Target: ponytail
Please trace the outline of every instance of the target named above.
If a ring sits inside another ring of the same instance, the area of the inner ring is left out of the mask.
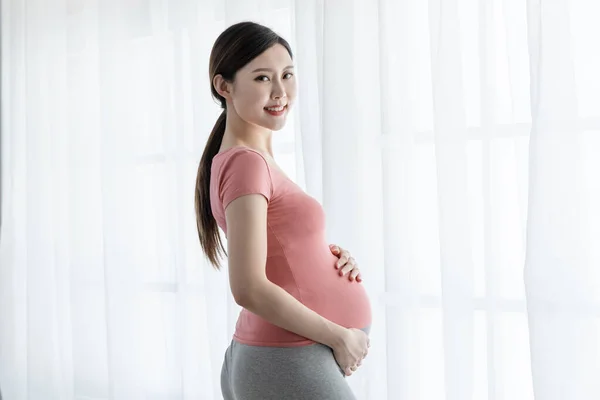
[[[219,258],[226,252],[222,242],[217,223],[212,213],[210,201],[210,191],[211,167],[213,158],[219,151],[224,136],[226,124],[226,110],[223,111],[217,120],[209,137],[199,164],[197,174],[195,192],[195,208],[197,227],[200,243],[203,250],[206,256],[215,269],[220,269],[220,263]]]

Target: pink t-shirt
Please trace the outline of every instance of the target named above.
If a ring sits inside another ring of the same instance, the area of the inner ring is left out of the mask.
[[[237,146],[216,154],[212,162],[210,190],[212,212],[220,228],[228,235],[224,210],[231,201],[243,195],[260,194],[268,200],[267,223],[267,247],[266,274],[268,279],[285,290],[305,305],[327,319],[348,328],[365,328],[371,324],[371,307],[364,286],[360,283],[348,280],[348,275],[341,277],[335,267],[338,258],[331,253],[325,233],[325,213],[320,203],[306,193],[276,168],[272,168],[260,153],[249,148]],[[313,344],[313,341],[276,326],[244,308],[238,317],[234,339],[241,343],[260,346],[292,347]]]

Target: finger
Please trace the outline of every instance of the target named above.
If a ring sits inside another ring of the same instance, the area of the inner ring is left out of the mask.
[[[362,360],[364,359],[360,359],[357,363],[356,365],[358,366],[358,367],[362,365]]]
[[[360,272],[356,278],[357,282],[362,282],[363,278],[362,280],[362,274],[361,276]]]
[[[355,265],[354,269],[352,270],[350,276],[349,274],[349,279],[352,281],[356,279],[357,279],[357,277],[360,273],[360,269]]]
[[[340,270],[340,276],[344,276],[345,275],[354,269],[354,264],[348,263]]]
[[[340,248],[339,246],[332,244],[330,246],[330,250],[331,250],[333,254],[337,255],[340,254],[341,249]]]
[[[357,370],[357,365],[354,365],[350,367],[350,370],[353,372]]]
[[[335,267],[338,269],[343,266],[347,265],[349,259],[343,256],[342,255],[336,263]]]
[[[343,268],[344,273],[340,273],[340,275],[344,275],[348,272],[356,268],[357,264],[354,258],[352,257],[350,257],[347,261]]]
[[[352,257],[351,258],[349,254],[346,250],[342,250],[342,253],[338,256],[340,257],[335,264],[335,267],[338,268],[348,263]]]
[[[345,373],[347,377],[348,376],[352,375],[352,371],[351,371],[350,367],[348,367],[345,369]]]
[[[350,255],[350,253],[346,250],[340,248],[339,259],[337,263],[337,266],[338,268],[344,265],[349,262],[352,258]]]

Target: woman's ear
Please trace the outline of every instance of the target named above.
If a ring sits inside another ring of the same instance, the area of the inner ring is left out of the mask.
[[[213,81],[213,85],[218,94],[228,100],[232,100],[231,99],[232,84],[224,79],[221,74],[218,74],[214,76]]]

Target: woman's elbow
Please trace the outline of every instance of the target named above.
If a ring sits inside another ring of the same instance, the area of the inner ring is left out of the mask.
[[[234,289],[232,287],[232,292],[235,302],[240,306],[246,308],[251,308],[254,303],[255,303],[257,298],[260,297],[262,292],[263,292],[264,282],[260,282],[252,285],[246,285],[238,287]]]
[[[251,301],[251,294],[246,290],[234,290],[233,292],[232,290],[233,297],[236,303],[237,304],[242,307],[247,308]]]

